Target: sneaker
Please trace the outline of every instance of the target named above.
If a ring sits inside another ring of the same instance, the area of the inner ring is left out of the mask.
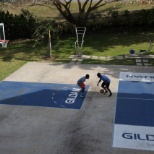
[[[112,96],[112,93],[110,93],[110,95],[108,97]]]
[[[103,93],[107,93],[108,91],[107,90]]]
[[[80,97],[84,97],[83,93],[82,95],[81,93]]]

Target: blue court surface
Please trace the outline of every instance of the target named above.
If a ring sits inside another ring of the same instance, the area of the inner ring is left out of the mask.
[[[0,104],[15,105],[35,106],[50,107],[63,108],[80,109],[84,100],[85,99],[80,97],[80,89],[77,85],[69,84],[46,83],[45,83],[25,82],[4,81],[0,83]],[[86,86],[85,92],[85,96],[86,96],[89,86]]]
[[[117,147],[135,149],[150,150],[154,150],[154,74],[150,73],[137,73],[125,72],[121,72],[120,75],[117,98],[116,110],[115,119],[114,131],[113,142],[113,147]]]

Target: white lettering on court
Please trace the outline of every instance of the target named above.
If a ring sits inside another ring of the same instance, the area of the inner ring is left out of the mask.
[[[77,97],[80,90],[79,88],[73,88],[73,89],[66,100],[65,101],[66,104],[73,104],[75,101]]]

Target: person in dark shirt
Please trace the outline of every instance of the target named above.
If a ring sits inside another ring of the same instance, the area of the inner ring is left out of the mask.
[[[80,78],[77,82],[77,84],[81,89],[81,93],[80,97],[84,97],[83,92],[84,94],[85,88],[85,84],[83,83],[87,80],[85,79],[89,79],[89,74],[84,75],[86,76]]]
[[[111,80],[106,76],[100,73],[97,73],[97,77],[99,78],[99,82],[98,80],[97,87],[101,81],[102,79],[103,82],[101,86],[105,91],[104,93],[110,92],[108,93],[110,93],[109,96],[109,98],[112,94],[111,90],[109,88]]]

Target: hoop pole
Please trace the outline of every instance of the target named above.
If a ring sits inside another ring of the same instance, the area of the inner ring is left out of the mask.
[[[51,58],[52,56],[52,51],[51,53],[52,48],[51,43],[51,38],[50,29],[49,31],[49,54]]]
[[[83,46],[85,33],[86,31],[86,27],[77,27],[75,28],[76,30],[76,37],[77,39],[75,43],[75,48],[77,51],[80,47],[81,51]],[[81,43],[79,41],[79,35],[82,35],[82,38]],[[78,44],[80,43],[80,45]],[[78,54],[78,53],[77,52],[77,54]]]

